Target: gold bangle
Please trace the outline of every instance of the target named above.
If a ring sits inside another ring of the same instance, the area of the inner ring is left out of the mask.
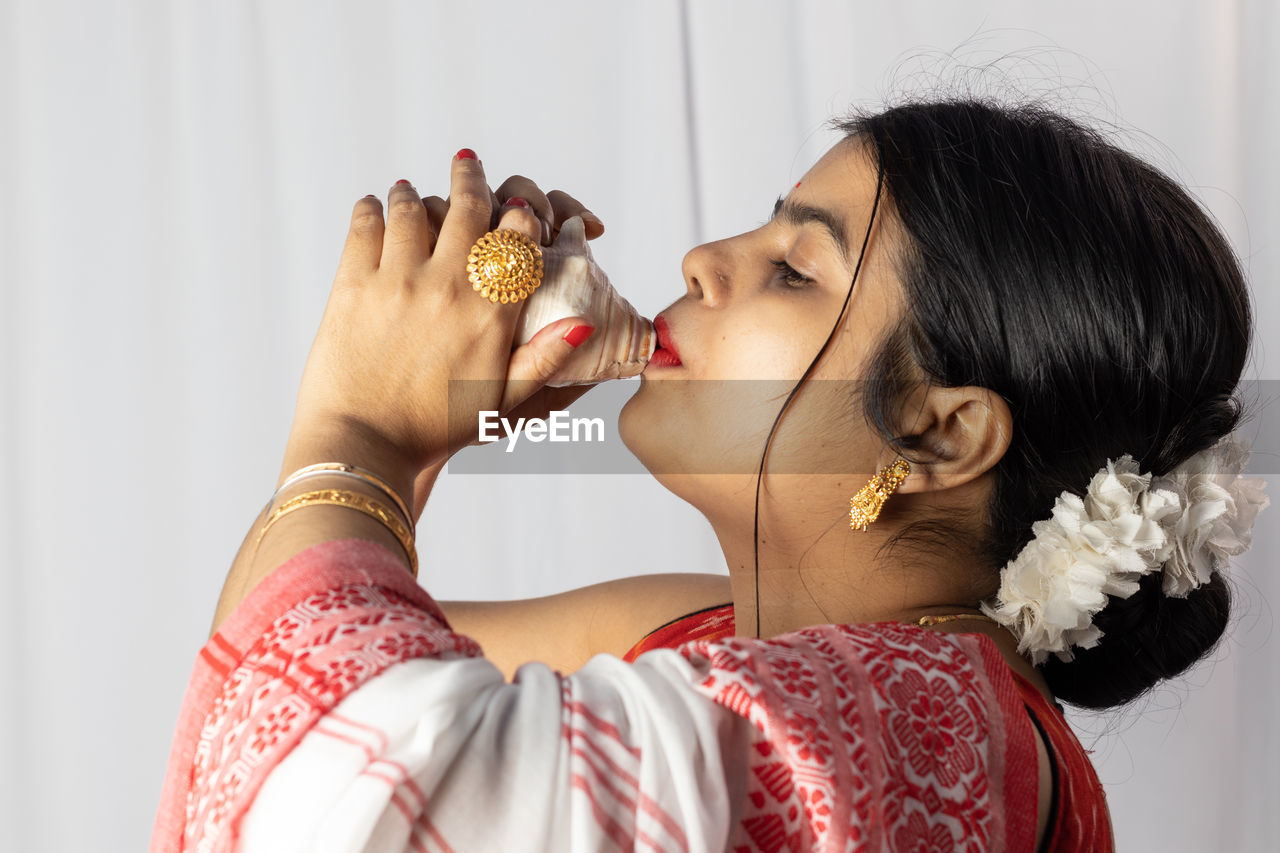
[[[334,489],[325,489],[302,493],[288,500],[272,513],[263,526],[257,539],[257,545],[261,542],[267,531],[275,522],[288,513],[310,506],[331,505],[357,510],[379,521],[398,539],[408,558],[412,575],[416,578],[418,573],[418,564],[413,534],[409,529],[389,508],[366,495],[351,491]]]
[[[326,473],[358,478],[381,490],[401,511],[407,524],[413,526],[413,518],[405,502],[387,482],[370,471],[347,463],[331,462],[329,463],[318,463],[304,467],[290,474],[276,491],[272,501],[283,491],[300,480]]]

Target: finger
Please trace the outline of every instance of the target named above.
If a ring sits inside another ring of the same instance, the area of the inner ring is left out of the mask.
[[[424,206],[416,190],[407,180],[400,180],[389,191],[386,230],[381,261],[381,265],[408,268],[418,266],[430,257],[435,238]]]
[[[553,230],[553,213],[551,205],[547,197],[533,181],[525,177],[517,175],[507,179],[495,192],[504,205],[509,198],[518,197],[527,201],[543,224],[543,243],[549,244]]]
[[[564,222],[573,216],[580,216],[583,220],[587,239],[594,239],[604,233],[604,223],[593,213],[575,198],[559,190],[552,190],[547,195],[548,200],[552,207],[554,232],[558,233]]]
[[[503,212],[503,204],[495,192],[491,191],[491,213],[490,230],[498,228],[499,221]]]
[[[448,209],[441,228],[436,250],[436,254],[442,262],[457,269],[465,269],[466,258],[476,240],[489,230],[493,211],[492,194],[486,182],[482,165],[471,150],[464,149],[452,160],[450,194],[447,201]]]
[[[438,235],[441,229],[444,220],[449,208],[448,202],[438,196],[430,196],[423,199],[423,204],[427,211],[428,216],[428,220],[434,232]]]
[[[513,198],[503,207],[497,229],[509,229],[519,231],[536,242],[540,239],[542,231],[542,223],[525,200],[518,198]]]
[[[370,195],[357,201],[354,207],[349,230],[339,263],[339,275],[348,274],[357,274],[377,269],[381,255],[385,227],[381,203],[376,196]]]
[[[514,351],[508,364],[507,378],[499,411],[508,411],[523,402],[547,383],[572,355],[593,333],[593,327],[582,318],[570,317],[555,322],[538,331],[530,341]],[[572,395],[573,400],[582,392]]]

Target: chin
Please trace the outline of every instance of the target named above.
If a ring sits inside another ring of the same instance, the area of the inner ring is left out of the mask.
[[[645,382],[620,410],[617,423],[620,439],[656,480],[674,494],[691,504],[710,520],[724,511],[727,504],[740,503],[743,494],[754,494],[755,470],[760,458],[742,450],[760,443],[742,441],[719,411],[705,411],[706,399],[689,396],[693,383]]]
[[[683,443],[679,434],[673,434],[676,428],[672,418],[663,416],[673,407],[664,406],[659,394],[652,386],[654,382],[641,378],[641,387],[627,401],[619,412],[617,426],[619,435],[623,443],[637,458],[648,471],[656,477],[676,463],[674,457]]]

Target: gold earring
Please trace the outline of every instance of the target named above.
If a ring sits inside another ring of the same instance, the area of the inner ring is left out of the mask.
[[[850,499],[850,527],[865,532],[869,524],[877,519],[885,501],[900,485],[910,473],[910,464],[904,459],[899,457],[889,466],[879,469],[869,482]]]

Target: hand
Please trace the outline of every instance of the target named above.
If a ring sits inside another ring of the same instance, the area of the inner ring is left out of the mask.
[[[553,324],[513,354],[512,341],[521,303],[491,303],[476,294],[467,280],[466,259],[472,245],[498,217],[498,227],[517,230],[538,241],[544,233],[535,208],[501,203],[497,212],[479,160],[455,157],[451,170],[450,200],[443,212],[429,200],[425,205],[411,185],[399,182],[389,193],[386,219],[377,198],[358,201],[333,288],[304,372],[285,467],[322,460],[307,458],[329,444],[368,447],[397,482],[447,458],[476,437],[479,410],[510,410],[535,392],[574,349],[561,336],[584,319],[568,318]],[[457,379],[480,381],[452,384]]]
[[[491,224],[496,226],[502,211],[513,198],[524,199],[542,224],[542,245],[551,245],[565,221],[574,216],[583,218],[587,240],[595,239],[604,233],[604,224],[597,216],[576,199],[563,191],[555,190],[545,193],[530,179],[517,175],[507,179],[491,196]],[[538,351],[536,339],[515,352],[509,367],[506,394],[510,395],[498,409],[502,416],[512,419],[546,418],[553,410],[563,410],[595,386],[583,385],[560,387],[540,387],[520,403],[511,405],[509,401],[519,396],[521,376],[537,375],[536,355]],[[426,503],[444,463],[441,461],[420,471],[414,482],[412,511],[415,524],[423,513]],[[449,210],[449,201],[438,196],[430,196],[423,199],[433,230],[439,231]],[[543,366],[542,381],[554,371],[554,367]],[[554,328],[541,330],[536,337],[542,337]]]
[[[555,369],[545,362],[538,364],[543,349],[531,342],[514,353],[509,368],[506,394],[498,410],[504,417],[545,418],[551,411],[565,408],[595,386],[590,384],[555,388],[545,387],[544,382]],[[604,223],[581,202],[563,191],[553,190],[545,193],[530,179],[518,175],[509,177],[491,196],[491,227],[496,225],[511,199],[523,199],[542,224],[542,245],[550,245],[568,219],[578,215],[583,219],[587,240],[595,239],[604,233]],[[422,199],[433,229],[439,231],[450,208],[449,201],[436,195]],[[548,334],[548,330],[540,330],[538,337]],[[529,386],[539,389],[529,394]]]

